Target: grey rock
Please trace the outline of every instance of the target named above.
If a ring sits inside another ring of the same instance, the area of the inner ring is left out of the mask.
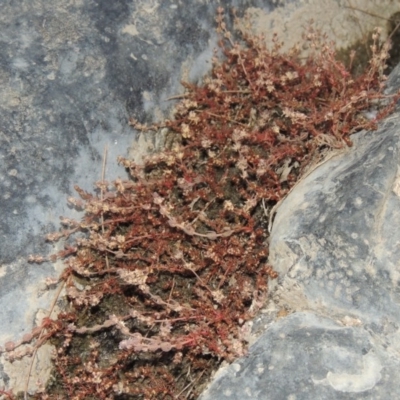
[[[397,225],[400,215],[398,156],[398,127],[399,115],[395,114],[385,121],[378,131],[358,135],[351,150],[321,166],[300,183],[279,209],[271,239],[271,260],[276,268],[286,279],[295,281],[313,307],[329,310],[342,310],[351,309],[355,316],[371,324],[378,323],[385,317],[398,322],[400,315],[397,261],[400,253]],[[282,259],[284,253],[288,253],[290,258]]]
[[[377,398],[376,384],[380,386],[379,394],[385,398],[392,393],[392,388],[385,384],[389,379],[394,380],[396,363],[391,361],[381,348],[378,355],[375,344],[370,334],[362,327],[346,327],[327,318],[316,315],[311,312],[296,312],[271,324],[266,333],[260,337],[252,347],[249,356],[234,363],[224,370],[201,399],[332,399],[365,398],[365,391],[375,388],[374,394],[371,398]],[[383,364],[391,367],[392,374],[382,374]]]
[[[250,348],[248,355],[220,372],[200,399],[383,399],[400,397],[398,382],[398,370],[400,366],[400,275],[398,262],[400,254],[400,177],[399,160],[400,112],[384,120],[376,132],[361,132],[353,137],[353,146],[320,165],[299,182],[278,209],[271,234],[270,249],[270,262],[281,276],[272,291],[271,304],[254,323],[253,331],[261,335]]]

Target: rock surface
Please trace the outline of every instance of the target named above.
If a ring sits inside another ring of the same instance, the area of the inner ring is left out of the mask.
[[[398,112],[384,120],[376,132],[361,132],[353,136],[353,147],[323,163],[302,180],[279,206],[271,232],[270,261],[281,277],[272,292],[272,302],[261,317],[254,321],[253,332],[261,335],[251,346],[248,356],[221,370],[206,392],[201,396],[201,400],[216,399],[376,399],[399,398],[398,372],[400,365],[400,234],[398,228],[400,221],[400,113]],[[391,78],[392,85],[399,80],[399,68]]]

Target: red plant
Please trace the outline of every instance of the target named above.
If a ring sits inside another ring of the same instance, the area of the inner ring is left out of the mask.
[[[317,33],[311,32],[308,37],[311,49],[305,60],[296,48],[286,54],[280,52],[281,46],[276,38],[269,50],[261,38],[241,33],[242,42],[235,42],[225,25],[221,8],[217,16],[218,31],[223,36],[220,45],[225,57],[222,61],[215,60],[211,74],[199,85],[184,83],[186,91],[177,105],[174,119],[165,121],[162,125],[168,128],[165,148],[148,156],[142,166],[121,157],[119,161],[131,174],[131,181],[97,182],[101,195],[89,194],[77,188],[82,200],[70,199],[71,204],[84,208],[86,214],[82,222],[63,220],[66,230],[49,238],[57,239],[80,230],[87,233],[60,254],[65,260],[66,269],[61,278],[66,282],[70,313],[59,315],[55,328],[49,328],[58,345],[55,363],[61,386],[53,385],[48,391],[63,398],[86,399],[116,398],[131,395],[146,398],[195,398],[211,371],[224,359],[230,361],[246,352],[245,322],[252,318],[266,302],[268,281],[278,276],[268,262],[268,227],[271,208],[288,193],[305,169],[328,149],[351,144],[349,135],[362,129],[373,129],[378,121],[365,118],[362,112],[386,97],[382,93],[384,78],[382,70],[388,50],[375,48],[369,69],[355,79],[335,57],[334,49]],[[146,132],[162,126],[146,127],[131,119],[130,124]],[[381,108],[379,118],[391,110],[393,102]]]

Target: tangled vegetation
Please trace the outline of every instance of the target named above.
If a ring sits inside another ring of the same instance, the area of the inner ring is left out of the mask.
[[[131,126],[144,132],[165,130],[165,148],[150,155],[140,165],[120,156],[119,161],[129,172],[131,179],[96,183],[97,191],[93,194],[77,188],[81,199],[69,199],[71,204],[85,211],[82,221],[63,219],[64,230],[49,236],[48,240],[76,237],[57,257],[65,258],[65,269],[60,279],[66,287],[68,308],[55,319],[48,319],[24,341],[36,340],[36,347],[48,339],[56,346],[54,379],[44,391],[32,397],[40,399],[191,399],[198,396],[211,374],[223,360],[230,361],[246,353],[247,338],[246,323],[267,303],[268,280],[277,278],[277,274],[268,263],[268,227],[272,207],[288,193],[310,164],[318,161],[326,150],[351,145],[350,135],[363,129],[376,129],[376,123],[393,109],[397,98],[386,99],[383,93],[388,44],[380,44],[378,31],[374,35],[371,60],[365,73],[353,78],[343,64],[336,60],[333,45],[326,42],[320,33],[310,30],[303,37],[308,48],[306,57],[297,47],[283,54],[277,37],[268,48],[263,38],[240,32],[240,40],[234,40],[224,21],[223,10],[219,8],[216,20],[221,40],[222,59],[215,57],[211,73],[199,85],[184,83],[185,91],[179,98],[174,118],[153,126],[145,126],[131,118]],[[16,357],[17,344],[8,345],[9,358]],[[373,119],[366,118],[365,110],[380,108]],[[34,255],[30,261],[39,262],[44,259]]]

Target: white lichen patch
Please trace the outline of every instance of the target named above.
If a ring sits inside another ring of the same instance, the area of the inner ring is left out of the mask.
[[[340,373],[328,372],[326,378],[326,382],[336,390],[338,391],[350,393],[357,393],[372,389],[380,380],[382,376],[381,375],[382,366],[378,357],[373,353],[371,352],[363,356],[363,369],[357,374]]]
[[[395,194],[400,197],[400,168],[398,167],[397,173],[393,183],[393,187],[392,189]]]
[[[125,28],[122,29],[122,33],[131,35],[132,36],[137,36],[139,33],[137,28],[135,24],[129,24],[123,27]]]

